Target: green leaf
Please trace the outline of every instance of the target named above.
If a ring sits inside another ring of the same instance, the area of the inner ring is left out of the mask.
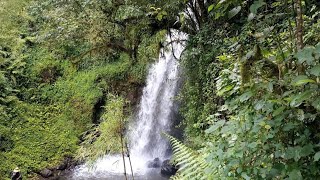
[[[250,7],[250,12],[254,14],[257,14],[258,9],[267,3],[263,2],[263,0],[257,0],[259,1],[255,1]]]
[[[253,50],[252,50],[248,51],[248,52],[243,58],[242,56],[242,60],[247,60],[251,58],[251,56],[252,58],[254,54]]]
[[[247,92],[243,94],[239,97],[240,102],[242,102],[246,101],[253,96],[253,94],[250,90],[249,92]]]
[[[320,65],[316,65],[318,66],[314,66],[314,67],[310,69],[310,74],[317,76],[320,76]]]
[[[270,128],[271,130],[271,126],[269,125],[265,125],[265,127],[264,125],[265,129],[269,130]]]
[[[320,97],[318,97],[318,98],[312,101],[312,106],[318,110],[320,111]]]
[[[228,12],[228,18],[230,19],[239,13],[241,9],[241,6],[238,6],[234,8]]]
[[[255,14],[251,13],[248,15],[248,17],[247,21],[250,21],[254,19],[255,18]]]
[[[303,178],[300,171],[296,169],[294,169],[294,170],[290,172],[289,177],[290,180],[302,180]]]
[[[294,96],[291,101],[290,104],[291,107],[297,107],[304,101],[310,98],[311,98],[311,97],[313,93],[313,91],[309,90],[307,91],[306,91],[300,94]]]
[[[257,102],[254,107],[255,110],[259,110],[263,108],[265,104],[264,101],[261,100]]]
[[[306,63],[310,65],[313,64],[315,62],[314,59],[313,55],[312,55],[314,51],[314,48],[309,46],[310,47],[306,47],[298,52],[296,55],[297,58],[299,63],[301,64],[305,62],[308,62]]]
[[[214,9],[214,4],[210,5],[208,8],[208,12],[212,11],[213,7]]]
[[[229,91],[233,89],[234,85],[230,84],[232,85],[229,85],[223,88],[219,91],[217,93],[218,96],[220,96],[224,94],[224,93]]]
[[[307,76],[303,75],[300,75],[298,76],[294,79],[292,84],[295,86],[298,86],[303,85],[309,83],[315,83],[315,81],[311,79],[310,80]]]
[[[249,144],[248,143],[248,147],[252,148],[253,149],[257,147],[257,142],[253,142]]]
[[[317,82],[311,79],[303,79],[298,81],[293,85],[300,86],[298,85],[303,85],[307,83],[313,83]]]
[[[274,26],[270,26],[270,27],[264,29],[263,32],[264,36],[268,36],[270,33],[274,28]]]
[[[282,113],[284,112],[282,111],[284,111],[286,107],[283,106],[274,111],[272,115],[275,117],[276,116]]]
[[[320,43],[318,43],[315,47],[314,54],[315,52],[315,58],[318,59],[320,58]]]
[[[320,157],[320,151],[318,152],[314,155],[314,161],[319,161]]]
[[[240,174],[242,175],[241,176],[246,180],[250,180],[251,178],[244,172]]]
[[[308,144],[303,147],[302,148],[300,154],[303,158],[304,157],[308,156],[314,152],[313,147],[313,145],[312,144]]]
[[[269,92],[273,92],[273,83],[271,82],[269,82],[267,88]]]
[[[290,130],[295,128],[295,125],[291,122],[287,123],[286,123],[283,128],[284,131],[290,131]]]
[[[223,126],[225,122],[224,120],[220,120],[216,122],[215,122],[211,127],[204,132],[208,133],[211,133],[215,131],[219,128]]]
[[[289,147],[286,152],[288,156],[286,156],[290,159],[294,159],[297,163],[301,158],[301,154],[300,156],[301,150],[302,148],[299,146],[295,146],[293,147]]]
[[[163,18],[163,14],[159,13],[156,17],[158,21],[161,21]]]

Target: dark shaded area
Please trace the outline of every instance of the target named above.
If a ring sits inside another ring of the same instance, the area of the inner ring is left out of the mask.
[[[92,111],[92,123],[96,124],[100,123],[100,119],[104,111],[104,106],[106,103],[106,97],[104,94],[103,96],[99,98],[97,102],[95,104]]]
[[[46,168],[36,173],[38,174],[37,178],[43,180],[70,180],[72,172],[72,171],[76,166],[80,164],[80,162],[76,161],[71,157],[65,157],[63,161],[58,165],[54,167],[48,168]]]
[[[161,166],[161,162],[159,158],[155,158],[153,161],[149,161],[147,164],[147,167],[150,168],[159,168]]]
[[[178,169],[175,165],[171,164],[169,159],[168,159],[164,161],[163,160],[161,167],[161,174],[168,177],[175,175],[178,170]]]
[[[9,151],[14,147],[14,143],[10,138],[3,136],[0,135],[0,151],[7,152],[5,151]]]
[[[55,67],[47,67],[41,70],[40,74],[41,80],[44,83],[48,83],[52,84],[53,83],[61,76],[62,76],[63,73],[61,71],[58,67],[54,66]]]

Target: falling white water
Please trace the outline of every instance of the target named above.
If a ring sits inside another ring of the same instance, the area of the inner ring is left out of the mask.
[[[147,168],[147,162],[156,158],[158,158],[162,161],[170,157],[170,149],[168,141],[162,134],[170,131],[174,117],[173,113],[174,97],[177,93],[178,86],[179,64],[176,58],[179,58],[184,48],[184,44],[181,40],[186,40],[186,35],[172,31],[171,36],[167,36],[166,42],[165,46],[167,50],[162,49],[157,62],[156,62],[150,67],[143,93],[140,103],[140,107],[135,122],[131,124],[127,133],[129,142],[130,156],[132,164],[132,168],[136,177],[143,176],[151,170]],[[74,179],[97,179],[107,177],[114,179],[117,176],[123,175],[124,171],[122,156],[120,155],[107,155],[95,162],[95,168],[91,170],[85,165],[78,168],[74,174]],[[128,176],[131,174],[131,170],[128,158],[127,157],[125,163]]]

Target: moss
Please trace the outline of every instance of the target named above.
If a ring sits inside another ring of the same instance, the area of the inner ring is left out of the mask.
[[[0,172],[1,176],[7,174],[17,166],[21,169],[22,173],[26,175],[28,173],[38,171],[46,167],[52,167],[58,165],[61,160],[66,156],[72,155],[77,149],[78,140],[73,121],[68,119],[61,111],[64,107],[62,104],[58,105],[42,106],[38,104],[29,104],[21,102],[16,102],[12,110],[16,112],[16,117],[12,119],[11,136],[14,145],[11,151],[1,152],[1,159]],[[3,160],[2,157],[6,157]]]

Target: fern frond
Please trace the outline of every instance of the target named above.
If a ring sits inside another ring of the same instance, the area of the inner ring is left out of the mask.
[[[206,180],[210,178],[205,174],[205,169],[209,167],[208,162],[207,164],[203,155],[198,153],[185,145],[173,137],[167,134],[164,135],[169,139],[173,149],[173,161],[179,168],[176,175],[170,178],[172,180],[187,180],[191,179],[200,180]]]

